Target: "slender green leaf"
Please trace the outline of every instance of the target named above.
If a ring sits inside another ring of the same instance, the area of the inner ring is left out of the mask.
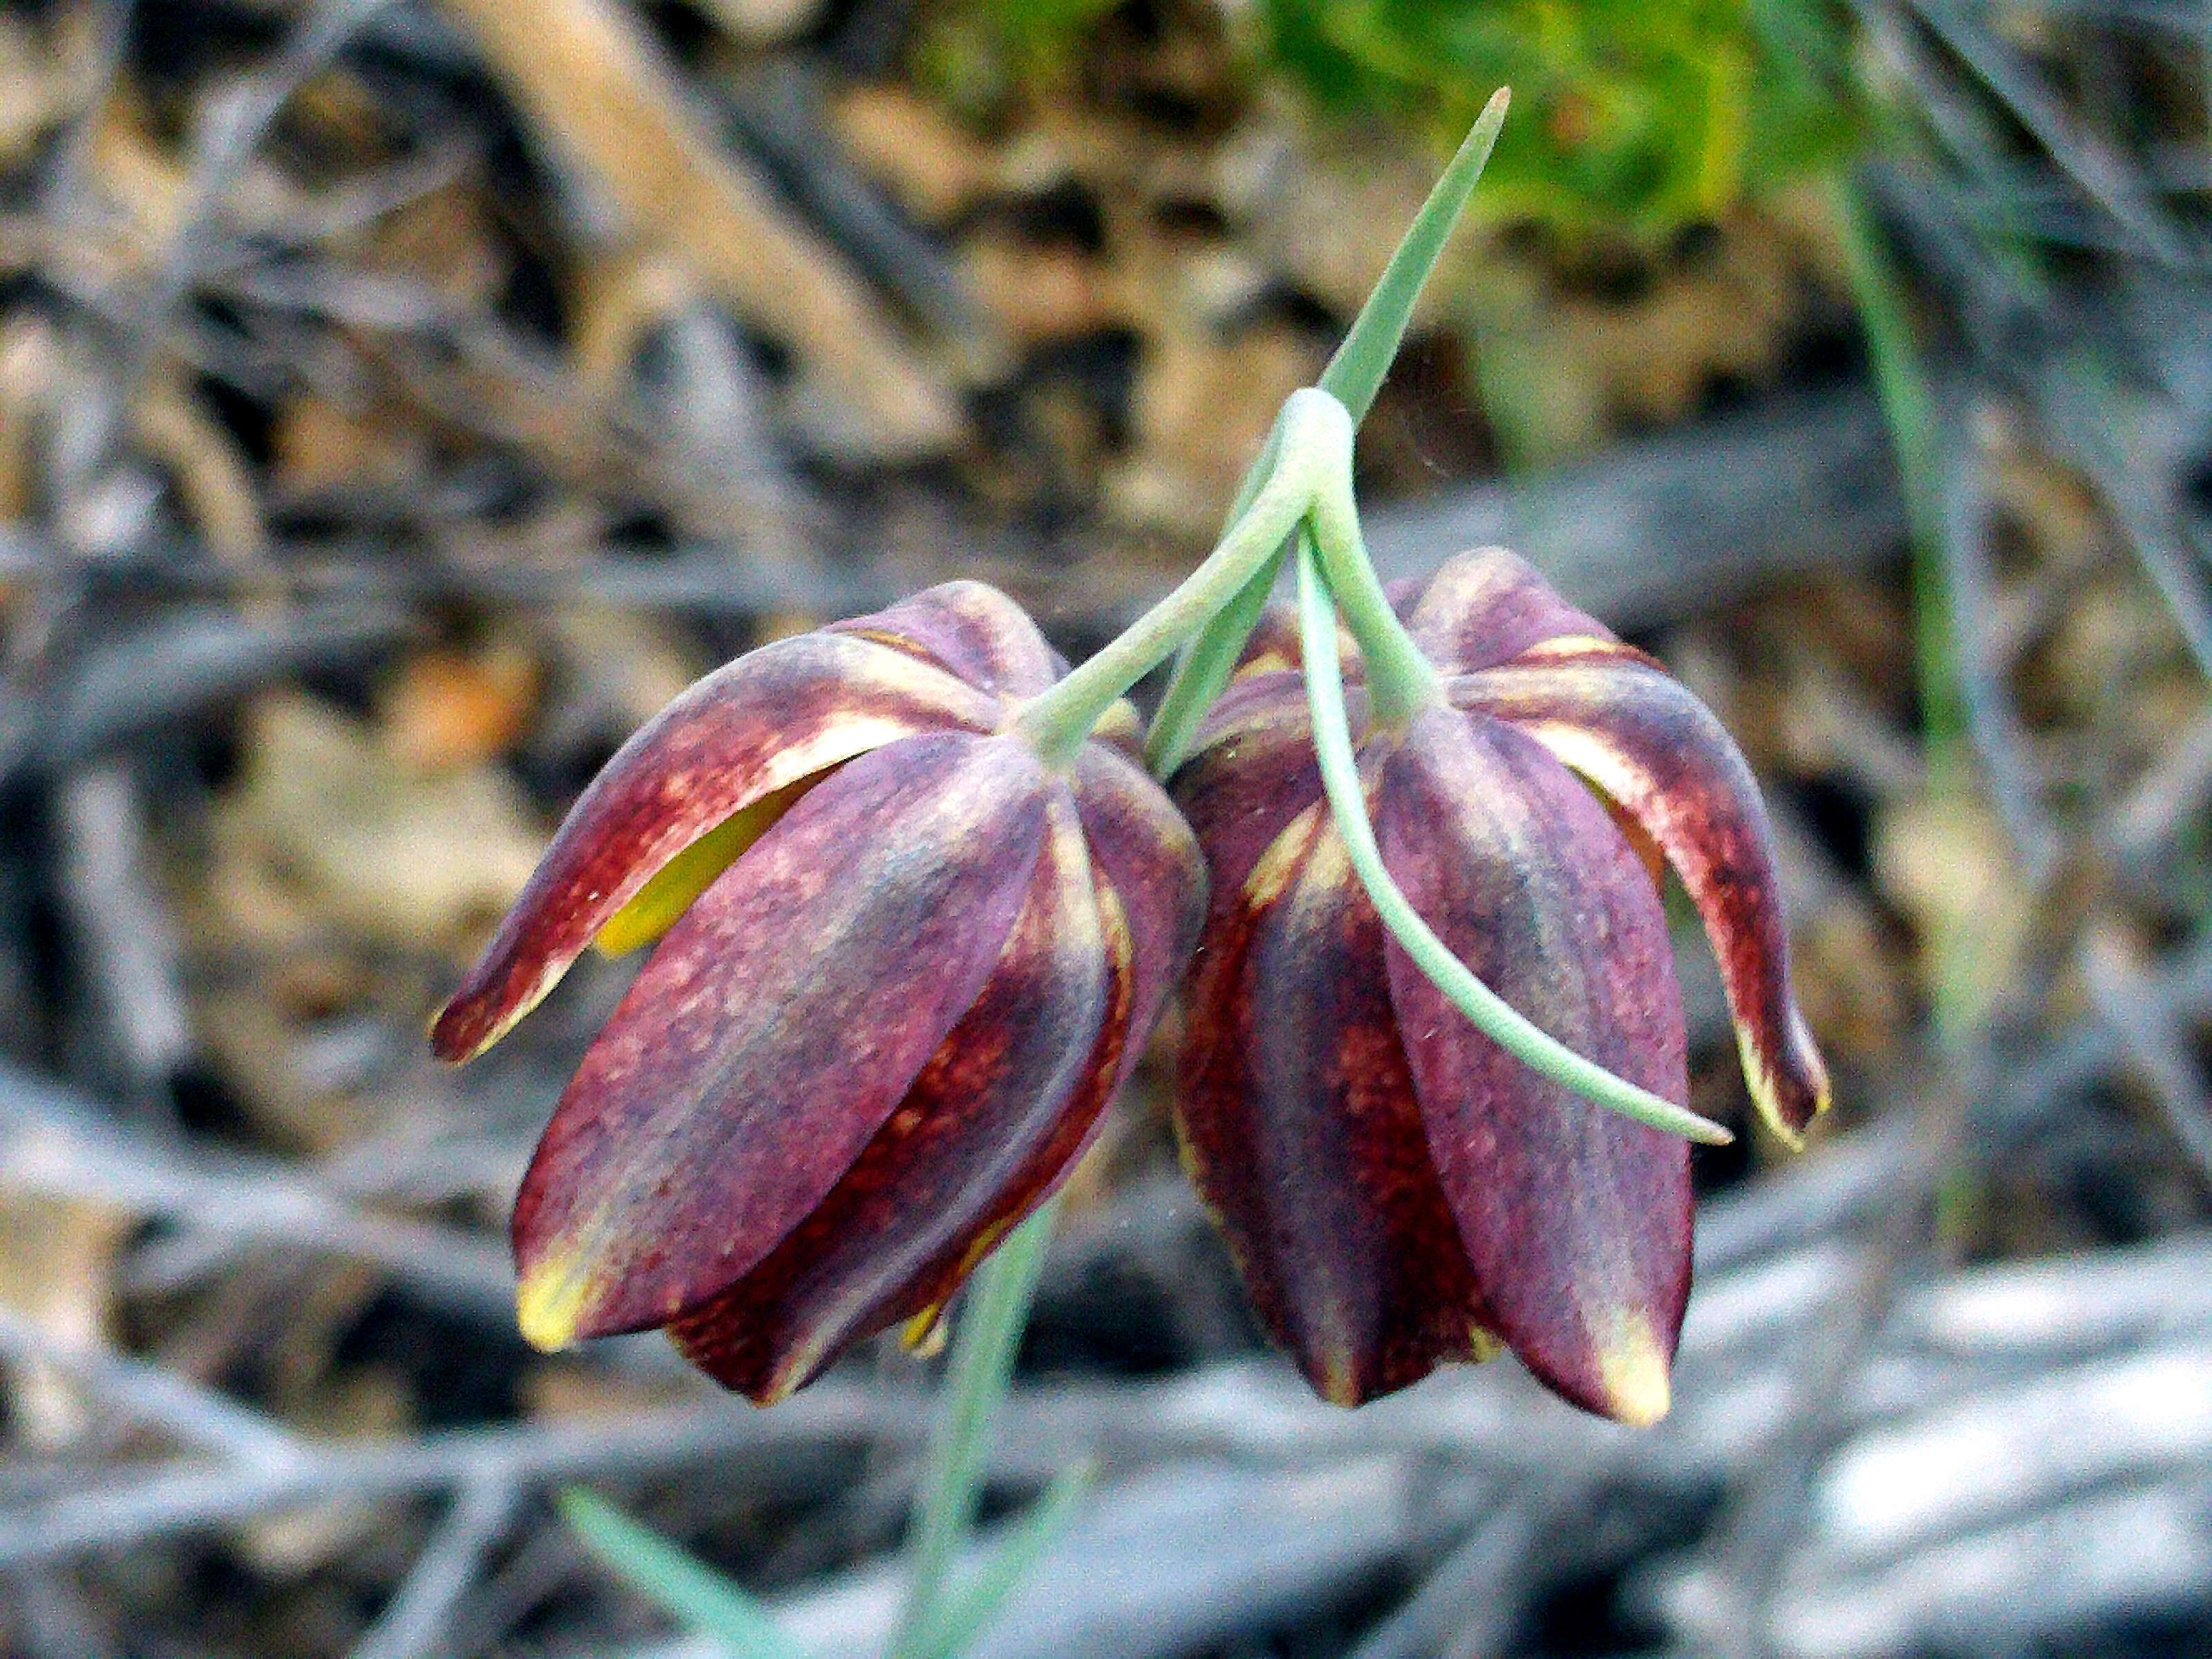
[[[1317,383],[1346,405],[1356,427],[1365,417],[1401,346],[1420,291],[1442,253],[1493,150],[1510,100],[1509,88],[1500,88],[1492,94],[1399,243],[1383,272]]]
[[[979,1494],[991,1415],[1005,1394],[1058,1207],[1049,1201],[1022,1224],[975,1273],[954,1336],[952,1359],[945,1392],[927,1449],[911,1547],[912,1579],[891,1653],[894,1659],[921,1659],[922,1638],[940,1620],[949,1572],[971,1528]]]
[[[1094,1467],[1085,1462],[1060,1472],[994,1554],[967,1583],[942,1598],[939,1613],[915,1641],[915,1659],[950,1659],[964,1650],[993,1619],[1016,1588],[1027,1577],[1047,1548],[1065,1529],[1095,1477]]]
[[[654,1601],[690,1628],[722,1642],[740,1659],[809,1659],[805,1650],[781,1629],[757,1599],[676,1545],[644,1527],[590,1491],[573,1486],[562,1492],[556,1501],[563,1516],[594,1554],[637,1592]]]
[[[1859,307],[1877,392],[1901,475],[1913,548],[1911,586],[1923,733],[1932,757],[1940,767],[1949,763],[1966,730],[1966,716],[1959,685],[1951,604],[1942,553],[1945,538],[1934,396],[1914,343],[1903,287],[1863,198],[1848,179],[1838,176],[1832,185],[1852,290]]]

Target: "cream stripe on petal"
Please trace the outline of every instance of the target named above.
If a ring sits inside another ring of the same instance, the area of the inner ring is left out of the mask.
[[[1601,733],[1562,720],[1516,719],[1510,723],[1534,738],[1640,822],[1679,870],[1684,857],[1685,826],[1649,771]],[[1730,973],[1730,940],[1713,935],[1711,941],[1722,969],[1747,1089],[1760,1115],[1785,1143],[1796,1149],[1803,1146],[1804,1130],[1790,1123],[1784,1109],[1781,1067],[1785,1054],[1768,1048],[1745,1000],[1748,990]],[[1815,1115],[1829,1105],[1830,1090],[1825,1067],[1794,1000],[1786,994],[1786,979],[1779,1030],[1773,1034],[1801,1070],[1814,1094]],[[1705,908],[1694,882],[1689,882],[1702,913]]]
[[[757,785],[727,813],[709,821],[702,836],[756,801],[897,738],[915,734],[911,722],[862,715],[838,718],[817,729],[805,743],[777,752],[756,772]],[[522,997],[481,1036],[464,1059],[483,1053],[507,1034],[548,996],[599,930],[595,928],[572,950],[548,958]],[[632,866],[625,879],[593,898],[595,907],[605,910],[610,922],[659,872],[700,836],[686,834],[654,847]],[[678,774],[664,781],[663,794],[680,793],[690,787],[688,775]]]
[[[933,731],[988,732],[997,724],[998,703],[938,668],[861,640],[818,633],[787,639],[740,659],[696,684],[627,742],[574,806],[519,901],[434,1027],[434,1048],[446,1060],[466,1060],[496,1041],[545,995],[592,938],[659,871],[701,836],[758,799],[896,739]]]
[[[1655,661],[1647,653],[1621,641],[1588,635],[1565,635],[1535,642],[1491,672],[1510,672],[1515,666],[1540,665],[1550,667],[1577,659],[1596,659],[1650,665]]]

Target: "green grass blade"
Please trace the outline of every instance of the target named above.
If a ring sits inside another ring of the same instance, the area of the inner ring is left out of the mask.
[[[928,1445],[911,1547],[912,1581],[891,1652],[895,1659],[918,1659],[922,1638],[941,1619],[950,1570],[971,1527],[981,1481],[991,1415],[1006,1389],[1036,1280],[1051,1235],[1058,1203],[1052,1200],[1025,1221],[978,1270],[953,1337],[953,1357],[945,1398]]]
[[[757,1598],[675,1544],[644,1527],[589,1490],[571,1486],[557,1495],[557,1508],[593,1554],[632,1588],[661,1606],[692,1630],[720,1640],[741,1659],[810,1659],[810,1656],[780,1626]]]
[[[915,1659],[949,1659],[963,1651],[981,1632],[1066,1526],[1094,1480],[1094,1468],[1085,1462],[1058,1474],[1009,1537],[969,1582],[942,1601],[938,1615],[919,1636],[915,1646]]]
[[[1942,552],[1948,530],[1942,512],[1935,399],[1912,337],[1904,287],[1863,195],[1848,179],[1838,177],[1832,187],[1853,294],[1858,305],[1876,390],[1899,470],[1912,547],[1911,592],[1923,734],[1932,763],[1940,768],[1953,764],[1966,730],[1966,715],[1960,690],[1951,604]]]

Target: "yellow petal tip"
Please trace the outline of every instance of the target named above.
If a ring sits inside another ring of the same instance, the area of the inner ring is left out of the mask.
[[[536,1350],[550,1353],[570,1346],[576,1338],[587,1296],[587,1281],[567,1260],[550,1259],[538,1263],[523,1276],[518,1286],[516,1306],[518,1324],[523,1338]]]
[[[1609,1415],[1631,1426],[1647,1426],[1667,1416],[1672,1404],[1668,1357],[1649,1322],[1640,1315],[1629,1314],[1617,1319],[1613,1340],[1602,1346],[1597,1358]]]
[[[943,1318],[945,1304],[940,1302],[912,1316],[902,1327],[900,1340],[906,1349],[923,1359],[933,1358],[945,1348],[947,1338],[946,1324]]]
[[[1315,1380],[1316,1392],[1330,1404],[1347,1408],[1361,1404],[1364,1396],[1349,1355],[1340,1352],[1332,1351],[1321,1356],[1319,1362],[1320,1374]]]

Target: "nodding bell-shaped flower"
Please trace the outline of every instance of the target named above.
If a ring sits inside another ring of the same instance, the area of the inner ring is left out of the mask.
[[[1686,1143],[1598,1108],[1512,1059],[1455,1009],[1386,931],[1354,872],[1322,795],[1294,622],[1271,612],[1171,787],[1206,851],[1213,895],[1192,975],[1178,1111],[1187,1164],[1224,1227],[1261,1316],[1324,1396],[1350,1405],[1413,1382],[1440,1363],[1510,1348],[1544,1383],[1579,1407],[1632,1423],[1662,1416],[1690,1276],[1691,1195]],[[1770,1123],[1793,1142],[1826,1102],[1827,1079],[1792,999],[1770,836],[1751,772],[1712,714],[1656,663],[1562,600],[1515,555],[1495,549],[1455,557],[1395,605],[1443,694],[1392,728],[1370,724],[1356,659],[1345,663],[1358,775],[1386,869],[1422,918],[1485,983],[1543,1030],[1620,1077],[1678,1103],[1686,1100],[1685,1029],[1656,879],[1661,855],[1678,872],[1716,946],[1753,1098]]]
[[[1048,767],[1010,721],[1066,670],[1023,611],[994,589],[965,581],[934,588],[883,612],[767,645],[696,684],[624,745],[573,808],[525,892],[433,1029],[434,1052],[453,1062],[480,1054],[538,1002],[585,948],[660,941],[561,1098],[524,1178],[512,1218],[522,1330],[538,1346],[662,1325],[702,1370],[763,1403],[788,1395],[852,1343],[900,1321],[927,1321],[994,1243],[1056,1188],[1139,1054],[1202,920],[1204,872],[1191,831],[1122,745],[1093,738],[1066,766]]]

